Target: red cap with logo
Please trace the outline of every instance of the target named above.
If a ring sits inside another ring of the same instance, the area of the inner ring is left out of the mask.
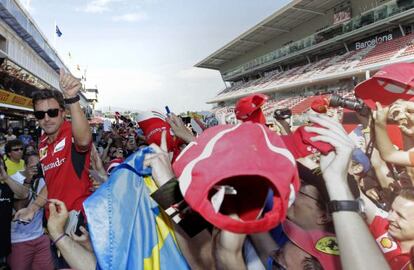
[[[291,242],[318,260],[324,270],[336,270],[341,269],[339,247],[335,235],[321,230],[305,230],[300,227],[291,221],[285,220],[282,225],[283,230]]]
[[[285,219],[288,206],[300,186],[294,157],[286,148],[280,137],[263,125],[249,122],[236,125],[220,125],[206,130],[193,142],[188,145],[177,158],[173,168],[179,180],[180,189],[186,201],[192,209],[198,212],[209,222],[218,228],[237,233],[256,233],[270,230]],[[274,208],[258,220],[270,187],[274,192],[273,201]],[[238,219],[231,218],[229,214],[237,214]],[[223,190],[222,196],[216,196]]]
[[[262,111],[261,106],[264,105],[268,98],[265,94],[255,94],[239,99],[235,107],[236,118],[244,122],[251,121],[251,122],[265,124],[266,120]]]
[[[378,102],[385,106],[388,106],[398,99],[409,100],[414,97],[414,64],[408,63],[396,63],[383,67],[371,78],[359,84],[355,88],[355,96],[362,99],[371,109],[376,109],[375,102]]]
[[[329,103],[328,99],[324,97],[322,97],[315,99],[311,104],[311,109],[316,112],[319,113],[326,113],[327,111],[328,106],[329,108]]]

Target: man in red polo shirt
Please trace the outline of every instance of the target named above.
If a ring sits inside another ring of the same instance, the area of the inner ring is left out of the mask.
[[[370,230],[374,238],[389,264],[392,270],[408,270],[410,262],[410,251],[414,246],[414,188],[407,188],[401,190],[400,194],[394,200],[390,211],[386,212],[376,207],[370,200],[363,196],[366,210],[365,211]]]
[[[90,161],[91,142],[92,140],[89,124],[80,106],[78,93],[81,88],[81,84],[79,80],[61,70],[60,73],[60,85],[62,92],[55,90],[44,90],[36,92],[33,96],[33,100],[34,114],[44,132],[40,140],[39,147],[39,155],[45,178],[46,186],[41,190],[40,195],[35,201],[26,208],[22,209],[16,213],[15,219],[30,221],[36,212],[46,204],[45,198],[51,198],[63,201],[69,210],[82,210],[82,203],[91,193],[91,185],[88,172]],[[65,121],[65,104],[71,115],[71,122]],[[48,217],[48,210],[46,214]]]

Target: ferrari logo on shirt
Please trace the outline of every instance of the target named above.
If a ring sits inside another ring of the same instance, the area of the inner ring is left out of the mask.
[[[377,238],[376,241],[379,246],[383,252],[383,253],[387,253],[395,250],[398,248],[397,244],[390,235],[387,232]]]
[[[39,159],[42,160],[46,157],[47,157],[47,153],[48,147],[46,146],[40,149],[39,150]]]
[[[339,248],[336,237],[332,236],[326,236],[318,240],[315,246],[316,249],[321,252],[332,255],[339,255]]]

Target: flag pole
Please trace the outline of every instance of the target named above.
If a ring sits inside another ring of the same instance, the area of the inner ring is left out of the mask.
[[[57,24],[55,19],[54,23],[53,36],[53,46],[56,51],[57,51],[56,44],[56,34],[57,36],[56,32],[56,28]]]

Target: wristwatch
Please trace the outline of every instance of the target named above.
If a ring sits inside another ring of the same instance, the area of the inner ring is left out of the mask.
[[[72,104],[78,102],[80,99],[80,97],[81,96],[77,95],[75,97],[64,99],[65,105]]]
[[[355,200],[333,200],[328,203],[328,209],[330,213],[342,211],[348,211],[360,213],[364,213],[365,211],[365,206],[363,200],[359,198]]]

